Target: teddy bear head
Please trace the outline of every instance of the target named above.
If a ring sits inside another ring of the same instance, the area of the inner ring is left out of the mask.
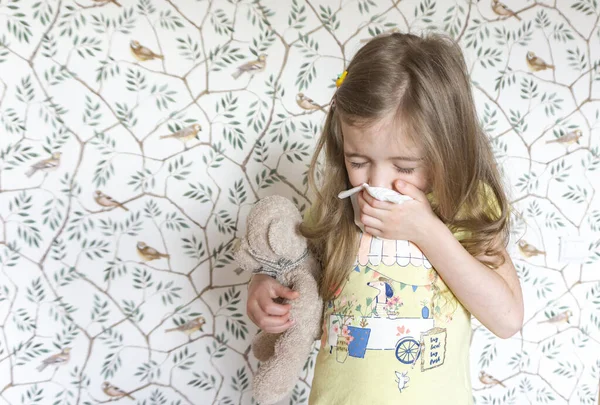
[[[247,225],[246,236],[242,239],[238,249],[234,253],[235,260],[242,269],[251,272],[256,271],[262,267],[266,261],[281,265],[285,264],[289,260],[293,261],[300,257],[307,250],[307,241],[300,233],[298,228],[302,221],[300,213],[294,204],[285,197],[275,195],[262,198],[254,205],[247,218]]]

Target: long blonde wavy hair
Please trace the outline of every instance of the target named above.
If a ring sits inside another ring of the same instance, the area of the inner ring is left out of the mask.
[[[348,75],[334,95],[334,107],[330,108],[310,165],[308,177],[309,186],[315,197],[309,213],[310,219],[301,226],[300,231],[309,241],[309,245],[319,258],[323,267],[320,283],[320,293],[325,300],[331,299],[344,282],[354,262],[360,233],[354,222],[354,214],[350,199],[340,200],[337,196],[339,192],[350,187],[344,159],[343,138],[340,122],[361,128],[371,125],[393,112],[401,131],[423,147],[425,161],[431,174],[430,183],[435,202],[432,207],[436,215],[453,231],[466,230],[468,235],[459,242],[473,256],[484,255],[489,258],[481,261],[493,269],[505,262],[501,253],[492,243],[499,234],[506,246],[509,232],[508,202],[488,139],[479,124],[466,65],[460,47],[448,37],[433,32],[419,36],[411,34],[394,33],[380,37],[375,37],[358,50],[347,67]],[[487,199],[481,199],[481,182],[489,185],[498,203],[499,215],[493,215]],[[317,180],[319,161],[322,151],[325,159],[318,187]]]

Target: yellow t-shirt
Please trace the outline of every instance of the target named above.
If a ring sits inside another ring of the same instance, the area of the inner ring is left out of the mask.
[[[454,296],[416,245],[407,241],[380,239],[366,233],[361,233],[356,259],[347,281],[335,299],[325,302],[322,340],[316,362],[309,405],[396,405],[400,404],[423,405],[472,405],[469,352],[471,332],[471,315]],[[482,190],[484,197],[489,197],[487,184]]]

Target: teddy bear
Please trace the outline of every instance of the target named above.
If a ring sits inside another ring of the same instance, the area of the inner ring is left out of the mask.
[[[299,297],[290,301],[290,316],[296,323],[283,333],[272,334],[261,331],[252,340],[252,350],[254,355],[261,363],[254,377],[253,386],[253,397],[261,404],[266,405],[273,404],[285,397],[294,387],[316,340],[320,338],[323,307],[323,302],[318,291],[318,279],[321,269],[320,263],[310,251],[306,240],[297,229],[302,222],[302,216],[293,203],[285,197],[275,195],[261,198],[252,208],[247,218],[246,234],[241,240],[233,256],[241,269],[257,274],[266,274],[274,278],[281,284],[299,292]],[[287,299],[279,302],[288,303]]]

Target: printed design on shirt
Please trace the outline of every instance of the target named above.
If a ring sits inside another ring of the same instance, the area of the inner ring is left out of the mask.
[[[408,387],[407,383],[410,381],[410,377],[408,377],[408,372],[401,372],[395,371],[396,380],[395,380],[398,385],[398,389],[401,394],[403,389],[409,388]]]
[[[324,322],[329,323],[324,329],[327,335],[322,338],[321,346],[340,363],[345,363],[349,358],[366,359],[370,351],[389,351],[403,369],[397,370],[402,377],[402,384],[397,374],[396,382],[401,393],[400,384],[404,389],[406,373],[418,366],[421,372],[443,365],[445,360],[447,333],[446,329],[437,325],[440,321],[449,322],[458,306],[457,300],[447,288],[433,268],[427,266],[427,259],[415,253],[417,267],[413,262],[401,268],[396,261],[391,267],[380,261],[376,271],[370,266],[362,266],[359,261],[360,249],[372,245],[373,236],[363,234],[355,266],[340,294],[328,302]]]

